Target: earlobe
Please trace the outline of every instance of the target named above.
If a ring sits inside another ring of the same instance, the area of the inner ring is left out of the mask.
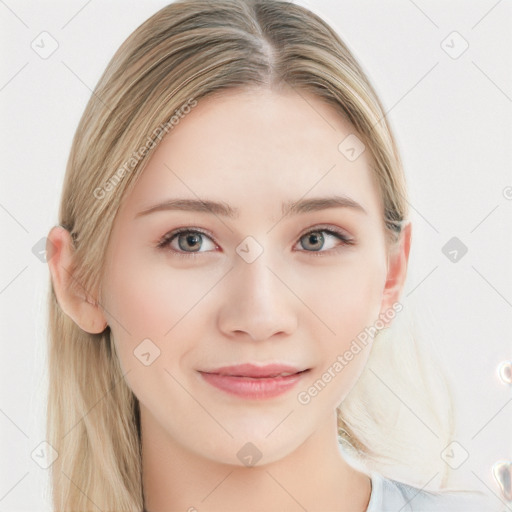
[[[73,264],[74,248],[71,235],[63,226],[55,226],[49,231],[47,245],[51,247],[51,257],[47,258],[53,286],[59,305],[64,312],[83,330],[90,333],[100,333],[106,328],[107,324],[105,317],[97,302],[88,293],[73,276]]]
[[[409,220],[404,225],[400,234],[400,239],[396,246],[392,248],[389,254],[387,275],[384,289],[381,308],[381,316],[385,316],[385,312],[397,302],[399,302],[407,276],[407,270],[410,251],[412,232],[412,225]]]

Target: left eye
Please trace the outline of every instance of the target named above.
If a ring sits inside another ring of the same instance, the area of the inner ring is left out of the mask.
[[[316,252],[325,252],[321,249],[326,250],[331,249],[336,247],[336,240],[339,245],[348,245],[352,243],[352,241],[340,233],[327,229],[318,229],[316,230],[310,231],[302,236],[299,240],[301,246],[308,251],[310,250]],[[327,243],[328,247],[324,247],[327,239]],[[306,242],[301,242],[304,238]],[[323,234],[327,234],[327,237]]]
[[[176,253],[183,255],[194,255],[199,252],[208,252],[216,249],[216,245],[210,237],[202,231],[186,229],[165,234],[156,247],[163,248],[169,247]],[[308,232],[301,236],[296,244],[301,246],[306,252],[325,252],[338,246],[353,245],[354,241],[341,233],[330,229],[316,229]],[[207,241],[206,248],[204,246],[204,241]]]

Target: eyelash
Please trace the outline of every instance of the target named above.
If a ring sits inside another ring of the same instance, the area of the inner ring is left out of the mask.
[[[193,229],[188,227],[186,228],[179,228],[164,235],[157,244],[157,248],[164,250],[168,249],[177,256],[186,258],[195,257],[203,253],[196,251],[193,252],[179,251],[168,247],[174,238],[183,233],[198,233],[206,236],[212,240],[212,242],[218,245],[211,235],[201,229],[195,228]],[[309,234],[321,232],[322,233],[327,233],[339,239],[342,245],[323,251],[312,251],[302,250],[299,252],[304,252],[309,253],[313,256],[324,256],[343,248],[345,246],[351,246],[355,245],[355,240],[347,237],[344,233],[335,229],[322,226],[318,226],[312,229],[311,229],[299,236],[299,240]]]

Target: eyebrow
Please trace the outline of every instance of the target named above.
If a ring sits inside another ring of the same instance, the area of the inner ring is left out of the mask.
[[[210,213],[233,219],[239,218],[239,209],[232,207],[226,203],[221,201],[217,201],[196,199],[186,199],[174,198],[165,201],[138,212],[135,217],[136,218],[160,211],[188,211]],[[347,196],[341,195],[334,195],[327,197],[321,197],[305,199],[301,199],[297,201],[288,201],[282,203],[282,211],[283,215],[292,214],[300,214],[318,211],[331,208],[349,208],[364,214],[368,213],[361,204]]]

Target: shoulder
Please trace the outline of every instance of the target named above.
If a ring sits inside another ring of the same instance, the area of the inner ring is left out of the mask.
[[[487,511],[492,512],[498,510],[499,500],[494,503],[483,493],[464,491],[452,491],[436,492],[428,491],[400,482],[386,478],[376,473],[371,473],[372,490],[367,512],[478,512]]]

